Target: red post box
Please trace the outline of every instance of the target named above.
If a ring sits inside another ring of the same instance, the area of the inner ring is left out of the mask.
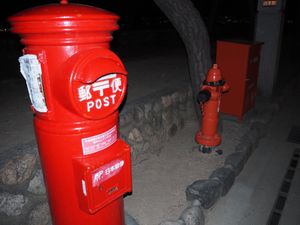
[[[131,190],[131,174],[130,147],[119,138],[118,117],[118,109],[125,95],[127,84],[127,73],[120,59],[109,48],[109,43],[112,38],[111,33],[118,28],[117,22],[118,16],[105,10],[89,6],[77,4],[71,4],[63,1],[59,4],[53,4],[32,8],[19,13],[9,18],[12,25],[12,31],[20,35],[25,46],[23,51],[24,55],[20,57],[21,72],[26,81],[34,114],[35,133],[38,145],[53,222],[57,225],[124,225],[123,195]]]

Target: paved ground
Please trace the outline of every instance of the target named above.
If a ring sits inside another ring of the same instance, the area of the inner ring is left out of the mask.
[[[236,181],[229,193],[217,203],[216,207],[212,208],[208,213],[206,225],[241,225],[266,224],[269,218],[282,183],[284,177],[286,173],[293,153],[296,148],[300,148],[299,144],[287,142],[288,135],[292,126],[296,125],[300,126],[300,106],[299,101],[300,93],[290,93],[287,101],[282,109],[274,119],[268,128],[268,133],[266,137],[260,141],[260,144],[247,163],[244,169]],[[284,210],[279,224],[284,225],[298,225],[300,220],[300,166],[298,166],[289,192]]]

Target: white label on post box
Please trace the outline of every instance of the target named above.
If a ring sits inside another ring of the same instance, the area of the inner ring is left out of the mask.
[[[117,141],[117,129],[116,125],[112,127],[112,128],[105,132],[97,135],[86,138],[84,138],[80,141],[82,142],[83,155],[88,155],[94,153],[95,153],[109,147],[110,146]]]
[[[125,163],[124,160],[120,160],[118,159],[106,164],[94,171],[93,170],[92,177],[92,186],[95,187],[99,186],[102,183],[114,176],[118,174],[121,170]]]
[[[77,87],[76,93],[78,97],[79,104],[84,111],[88,113],[95,113],[96,112],[108,110],[116,104],[117,104],[124,91],[125,85],[124,81],[122,81],[122,76],[115,74],[109,74],[100,78],[91,84],[84,84]]]
[[[35,110],[39,112],[46,112],[48,111],[45,100],[42,82],[42,74],[40,62],[38,60],[36,55],[31,54],[27,54],[19,58],[20,68],[21,73],[26,81],[28,91],[31,102]]]

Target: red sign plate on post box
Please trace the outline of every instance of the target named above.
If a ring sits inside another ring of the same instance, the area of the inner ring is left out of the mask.
[[[88,213],[93,214],[114,200],[120,197],[125,193],[131,191],[131,171],[130,148],[124,141],[118,139],[116,143],[111,146],[109,150],[105,150],[99,154],[94,154],[88,157],[82,158],[73,158],[76,181],[76,187],[80,208]]]

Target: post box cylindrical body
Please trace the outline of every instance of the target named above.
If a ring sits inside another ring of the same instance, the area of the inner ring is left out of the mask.
[[[53,224],[60,225],[124,225],[123,195],[131,190],[131,174],[130,147],[119,138],[118,115],[118,109],[125,95],[127,84],[127,73],[121,61],[109,48],[109,43],[112,38],[111,33],[118,28],[117,23],[118,17],[114,14],[98,8],[77,4],[71,4],[62,0],[62,4],[53,4],[32,8],[19,13],[9,18],[12,25],[12,31],[20,35],[25,46],[22,57],[20,57],[21,72],[26,81],[34,115],[34,127],[52,216]]]

